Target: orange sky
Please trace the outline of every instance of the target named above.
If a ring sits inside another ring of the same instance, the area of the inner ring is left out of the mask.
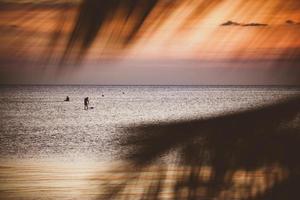
[[[134,13],[126,19],[124,9],[118,9],[110,16],[100,28],[96,38],[85,57],[85,62],[99,62],[103,59],[111,59],[140,60],[197,60],[201,61],[238,60],[266,60],[272,63],[278,60],[300,60],[300,0],[213,0],[209,3],[205,0],[175,0],[171,6],[166,6],[169,0],[161,0],[149,14],[134,38],[128,46],[123,45],[124,40],[133,26],[138,14]],[[15,60],[35,61],[46,58],[53,63],[58,62],[65,49],[70,34],[75,23],[77,8],[76,4],[68,7],[61,6],[61,0],[53,3],[38,3],[34,2],[25,4],[21,1],[15,1],[8,5],[2,2],[0,16],[0,57],[2,65],[6,65]],[[239,25],[220,26],[227,21],[237,22]],[[257,23],[252,26],[243,26],[251,23]],[[267,24],[267,26],[257,26],[257,24]],[[75,53],[79,50],[75,48],[71,51]],[[291,19],[291,23],[285,22]]]

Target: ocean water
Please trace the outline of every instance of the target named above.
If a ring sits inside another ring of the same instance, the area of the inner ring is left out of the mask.
[[[133,168],[125,162],[119,162],[118,138],[130,135],[130,127],[151,124],[161,124],[167,122],[177,122],[182,120],[203,119],[272,104],[277,101],[291,98],[300,94],[300,88],[268,87],[243,87],[155,86],[0,86],[0,199],[11,200],[38,200],[42,199],[53,200],[60,199],[64,200],[75,199],[107,199],[107,189],[112,189],[119,184],[124,186],[124,191],[115,195],[115,199],[143,199],[156,190],[152,189],[156,184],[165,183],[159,195],[161,199],[174,199],[176,185],[181,182],[185,174],[190,175],[191,166],[182,166],[169,164],[163,166],[149,165],[142,168]],[[265,167],[259,167],[250,171],[240,169],[232,174],[230,187],[219,193],[222,196],[207,198],[205,193],[199,193],[204,199],[244,199],[255,196],[269,190],[277,182],[286,179],[289,173],[286,167],[270,163]],[[200,166],[198,174],[205,181],[211,172],[210,167]],[[83,100],[86,96],[90,98],[90,106],[94,109],[84,110]],[[70,102],[64,102],[65,96],[70,96]],[[206,190],[199,185],[199,192]],[[294,123],[299,126],[299,118]]]
[[[180,120],[199,118],[205,118],[231,112],[248,109],[268,104],[300,94],[299,88],[267,87],[227,87],[173,86],[1,86],[0,91],[0,159],[13,158],[33,159],[40,158],[70,160],[82,159],[105,160],[115,160],[115,151],[112,139],[127,133],[123,131],[128,127],[135,126],[140,124],[169,122]],[[86,96],[90,98],[90,106],[94,109],[84,110],[83,100]],[[63,102],[66,96],[70,96],[70,102]]]

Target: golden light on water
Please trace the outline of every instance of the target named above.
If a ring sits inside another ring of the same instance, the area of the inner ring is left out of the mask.
[[[2,91],[17,91],[0,98],[5,115],[0,123],[0,136],[4,158],[14,155],[19,158],[0,159],[0,199],[37,199],[41,196],[50,199],[124,199],[136,196],[145,199],[185,199],[210,198],[222,200],[235,199],[257,199],[272,192],[284,191],[284,195],[292,195],[298,192],[295,186],[299,185],[298,159],[293,154],[298,151],[299,129],[296,124],[299,117],[299,105],[298,89],[277,89],[271,97],[286,97],[286,101],[256,109],[247,98],[260,99],[265,103],[268,98],[264,95],[269,88],[250,88],[248,92],[243,86],[232,89],[224,88],[181,88],[156,90],[151,90],[139,93],[138,89],[128,90],[121,88],[115,95],[109,87],[107,94],[95,97],[96,106],[83,114],[77,104],[82,95],[93,95],[104,88],[71,87],[67,90],[54,89],[52,94],[48,86],[37,88],[28,86],[26,90],[6,88]],[[80,1],[60,0],[1,0],[0,6],[0,84],[19,83],[57,84],[154,85],[285,85],[300,85],[300,0],[84,0]],[[91,161],[86,158],[98,150],[111,156],[106,147],[114,144],[128,163],[100,163]],[[197,118],[207,111],[217,112],[225,110],[226,103],[240,106],[237,113],[229,113],[209,118]],[[68,149],[77,160],[72,162],[42,160],[39,155],[43,150],[47,158],[55,160],[55,154],[61,154],[68,160]],[[162,157],[174,150],[179,154],[173,164],[166,164]],[[126,133],[116,141],[105,141],[120,129]],[[189,109],[194,112],[187,121],[177,120],[176,110],[181,118]],[[68,109],[61,96],[70,92],[71,100]],[[85,155],[86,161],[80,161],[80,150],[91,150]],[[156,124],[143,124],[148,115]],[[160,120],[155,118],[156,114],[165,117]],[[138,127],[122,127],[131,123]],[[96,126],[96,135],[89,130]],[[159,103],[151,107],[152,100]],[[289,100],[294,94],[297,98]]]
[[[176,187],[176,183],[187,178],[193,169],[188,166],[167,166],[163,167],[155,166],[149,166],[141,171],[136,171],[124,163],[113,164],[92,162],[87,161],[83,162],[71,162],[69,163],[61,162],[25,161],[19,161],[17,162],[4,162],[0,167],[0,186],[1,198],[16,199],[20,198],[31,199],[39,198],[56,199],[74,199],[104,199],[108,192],[105,188],[114,187],[120,184],[126,188],[120,193],[116,194],[118,198],[142,197],[146,190],[162,178],[161,174],[165,173],[164,178],[167,180],[161,185],[162,189],[159,193],[160,199],[175,199],[173,188]],[[232,186],[219,192],[218,199],[242,199],[253,198],[265,192],[288,177],[288,171],[278,165],[264,167],[251,171],[240,170],[227,172],[226,182]],[[201,166],[197,170],[199,180],[202,184],[198,186],[197,192],[197,196],[203,198],[208,197],[209,191],[205,184],[209,182],[214,172],[209,166]],[[184,199],[188,199],[189,191],[188,186],[181,188],[177,195]]]

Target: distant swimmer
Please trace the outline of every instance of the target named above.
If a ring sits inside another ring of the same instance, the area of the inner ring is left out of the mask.
[[[64,101],[69,102],[70,100],[69,96],[68,95]]]
[[[88,108],[89,102],[89,98],[87,97],[85,98],[84,99],[84,110],[88,110],[89,106]]]
[[[102,97],[104,97],[104,94],[102,94]]]

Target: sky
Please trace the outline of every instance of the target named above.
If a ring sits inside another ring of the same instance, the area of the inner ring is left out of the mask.
[[[112,84],[121,85],[125,84],[146,85],[300,85],[300,0],[294,0],[173,0],[88,0],[82,1],[58,0],[54,1],[28,0],[1,0],[0,5],[0,83],[61,84]]]

